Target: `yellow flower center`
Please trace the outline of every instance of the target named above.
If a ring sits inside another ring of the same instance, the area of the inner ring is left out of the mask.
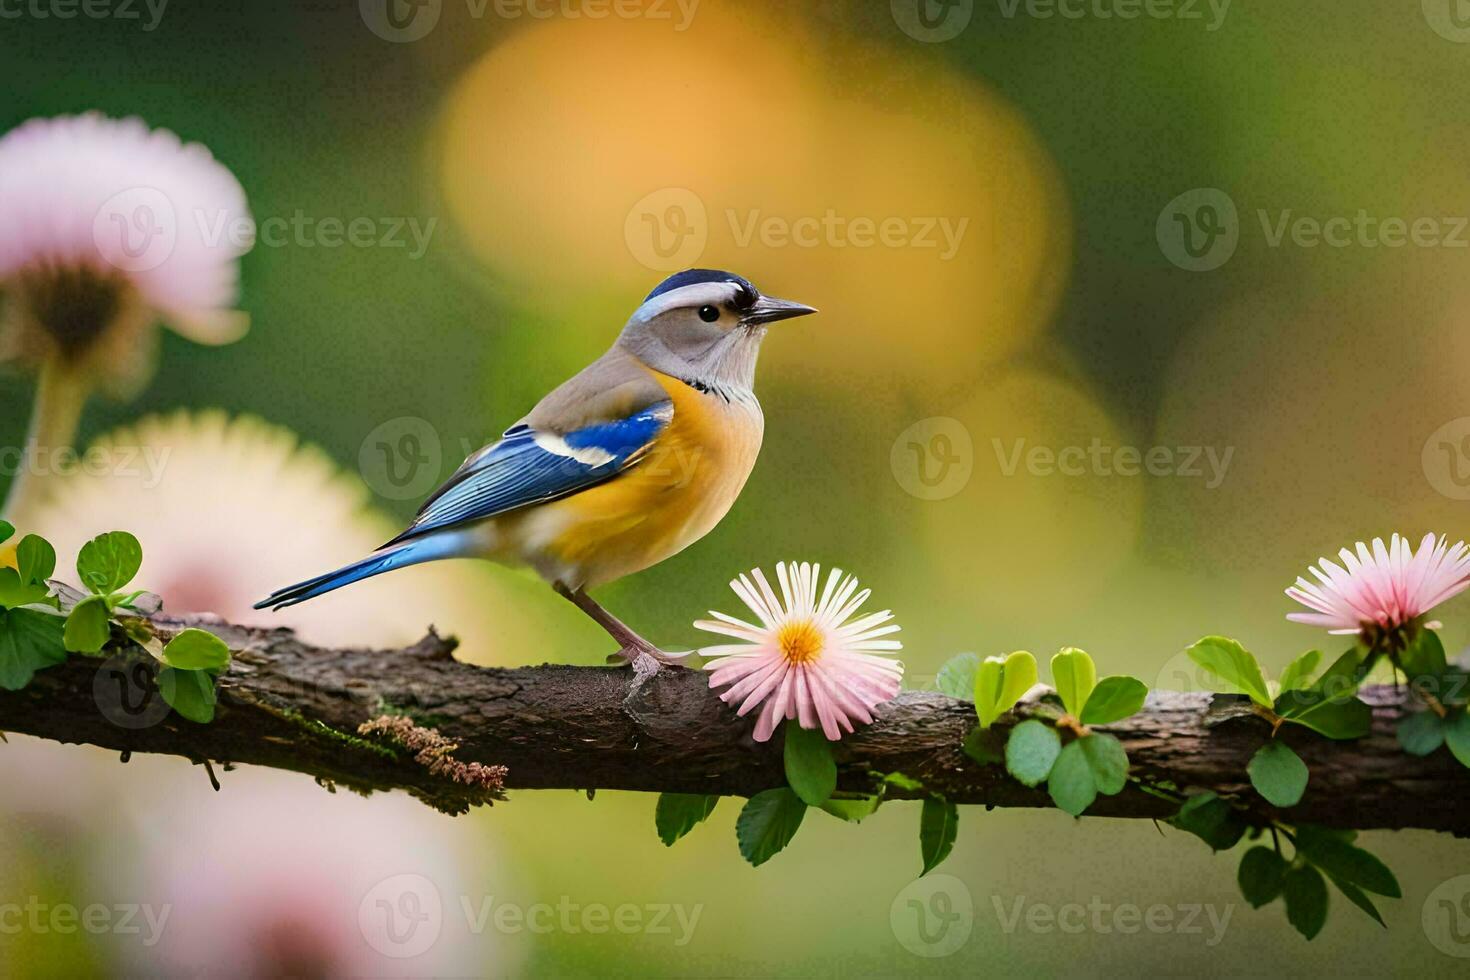
[[[784,659],[794,665],[811,663],[819,658],[823,649],[823,635],[811,619],[790,622],[781,626],[777,634],[777,644]]]

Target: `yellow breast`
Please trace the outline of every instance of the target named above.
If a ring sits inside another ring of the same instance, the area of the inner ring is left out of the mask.
[[[763,417],[752,393],[726,396],[701,392],[675,378],[649,370],[674,403],[673,418],[644,457],[618,477],[568,497],[520,513],[502,526],[505,543],[549,580],[590,587],[641,570],[672,556],[708,533],[726,515],[752,470],[763,436]]]

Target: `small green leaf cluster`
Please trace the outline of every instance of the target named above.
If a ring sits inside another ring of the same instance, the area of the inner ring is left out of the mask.
[[[1140,711],[1148,691],[1142,682],[1129,676],[1110,676],[1098,681],[1094,660],[1083,650],[1067,647],[1051,658],[1052,682],[1066,714],[1046,722],[1034,717],[1014,726],[1001,749],[989,728],[999,716],[1010,710],[1037,680],[1036,658],[1021,650],[1004,658],[990,658],[976,671],[975,700],[979,725],[966,739],[963,750],[977,761],[988,764],[1003,761],[1008,772],[1022,784],[1035,787],[1045,782],[1054,804],[1074,816],[1080,816],[1100,795],[1115,795],[1126,786],[1129,764],[1125,748],[1115,736],[1092,730],[1091,726],[1113,724]],[[1063,732],[1070,736],[1064,745]]]
[[[1325,923],[1328,907],[1327,881],[1380,925],[1385,923],[1367,893],[1396,898],[1402,897],[1395,875],[1376,857],[1354,844],[1356,833],[1303,825],[1294,828],[1278,823],[1269,827],[1273,846],[1255,845],[1243,854],[1238,871],[1238,884],[1247,902],[1257,909],[1281,897],[1285,903],[1288,920],[1307,940],[1315,937]],[[1189,796],[1169,823],[1201,838],[1216,852],[1232,849],[1249,833],[1253,840],[1262,838],[1263,828],[1249,826],[1235,806],[1211,791]],[[1296,848],[1290,861],[1280,853],[1283,837]]]
[[[1296,853],[1290,862],[1276,848],[1258,845],[1246,851],[1239,865],[1238,880],[1243,896],[1255,909],[1282,898],[1289,922],[1308,940],[1318,935],[1327,918],[1328,894],[1326,883],[1330,881],[1341,894],[1382,926],[1386,925],[1368,893],[1399,899],[1402,893],[1395,876],[1378,858],[1353,844],[1356,834],[1303,825],[1281,834],[1294,844]]]
[[[1396,733],[1400,746],[1410,755],[1427,756],[1443,746],[1464,766],[1470,767],[1470,710],[1466,707],[1470,694],[1470,677],[1465,670],[1448,665],[1442,643],[1433,630],[1419,625],[1413,637],[1393,659],[1408,678],[1410,687],[1426,706],[1425,710],[1406,714],[1400,722]]]
[[[784,769],[788,785],[757,793],[745,802],[737,819],[736,832],[740,853],[752,866],[760,866],[786,847],[795,836],[809,809],[816,808],[845,822],[858,823],[877,811],[889,786],[908,792],[923,791],[922,783],[901,773],[877,774],[878,790],[872,793],[841,793],[836,790],[837,770],[831,744],[819,729],[806,729],[791,721],[782,725]],[[933,793],[923,799],[920,820],[921,875],[929,872],[949,855],[957,838],[958,806]],[[720,797],[714,795],[665,793],[659,795],[654,820],[660,840],[670,846],[711,815]]]
[[[54,571],[56,559],[54,549],[42,538],[29,533],[16,545],[16,568],[0,567],[0,688],[11,691],[21,690],[29,684],[35,672],[62,662],[67,658],[62,644],[63,622],[56,599],[51,595],[47,581]],[[8,541],[16,534],[13,525],[0,520],[0,545]]]
[[[13,691],[26,687],[36,671],[65,661],[68,652],[97,657],[117,633],[151,653],[162,665],[157,680],[163,699],[184,718],[205,724],[214,718],[215,680],[230,662],[229,648],[207,630],[184,629],[163,645],[146,616],[161,606],[158,597],[143,590],[128,590],[142,563],[142,547],[128,532],[114,531],[97,536],[80,548],[75,571],[88,592],[82,593],[49,583],[56,566],[55,550],[44,538],[28,533],[16,547],[16,568],[0,568],[0,687]],[[14,527],[0,520],[0,545],[13,536]]]
[[[1246,696],[1252,704],[1252,710],[1271,724],[1271,737],[1254,755],[1246,769],[1255,791],[1275,806],[1285,808],[1296,805],[1305,793],[1309,778],[1308,767],[1292,748],[1277,737],[1284,724],[1304,727],[1334,740],[1360,738],[1372,728],[1372,710],[1356,694],[1370,667],[1366,653],[1357,646],[1343,653],[1319,676],[1314,676],[1322,659],[1321,651],[1311,650],[1294,659],[1281,674],[1274,697],[1255,656],[1236,640],[1220,636],[1206,636],[1187,649],[1186,654],[1212,677],[1222,692]]]

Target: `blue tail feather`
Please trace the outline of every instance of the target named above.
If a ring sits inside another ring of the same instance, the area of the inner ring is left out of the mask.
[[[255,609],[269,608],[276,610],[299,603],[361,580],[392,570],[427,561],[450,556],[441,542],[436,542],[431,537],[397,546],[382,549],[343,567],[279,590],[254,605]]]

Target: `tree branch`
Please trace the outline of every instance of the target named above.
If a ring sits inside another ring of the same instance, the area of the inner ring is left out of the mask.
[[[79,656],[40,672],[23,692],[0,692],[0,730],[123,751],[174,754],[199,762],[247,763],[297,771],[360,791],[402,789],[453,813],[484,800],[484,793],[429,772],[412,754],[357,736],[358,725],[382,714],[405,715],[456,743],[459,761],[507,766],[507,788],[617,789],[747,796],[785,783],[779,739],[763,745],[750,740],[750,723],[716,698],[702,672],[666,667],[627,704],[630,670],[549,665],[509,669],[476,667],[453,660],[454,642],[431,634],[412,647],[397,650],[323,649],[300,642],[289,630],[263,630],[207,621],[158,618],[163,639],[187,625],[202,625],[223,638],[234,651],[233,664],[220,680],[217,718],[204,726],[169,713],[152,687],[152,659],[134,648],[105,662]],[[1408,756],[1393,735],[1402,695],[1391,687],[1369,687],[1359,693],[1375,708],[1373,733],[1354,742],[1332,742],[1291,725],[1281,733],[1311,768],[1307,794],[1283,819],[1343,828],[1423,828],[1470,836],[1470,776],[1443,748],[1425,759]],[[939,793],[955,802],[1014,807],[1051,806],[1045,791],[1024,788],[995,766],[979,766],[959,749],[975,721],[973,706],[939,694],[914,692],[885,705],[878,720],[836,745],[841,791],[871,792],[880,773],[901,772],[923,783],[923,791],[888,787],[889,798]],[[1237,698],[1161,691],[1133,718],[1108,727],[1126,746],[1136,778],[1236,796],[1256,823],[1281,815],[1251,790],[1245,764],[1270,733],[1266,722],[1238,708]],[[1098,798],[1088,815],[1141,818],[1168,818],[1178,806],[1131,784],[1121,795]],[[1032,700],[996,726],[1000,729],[1047,708]]]

